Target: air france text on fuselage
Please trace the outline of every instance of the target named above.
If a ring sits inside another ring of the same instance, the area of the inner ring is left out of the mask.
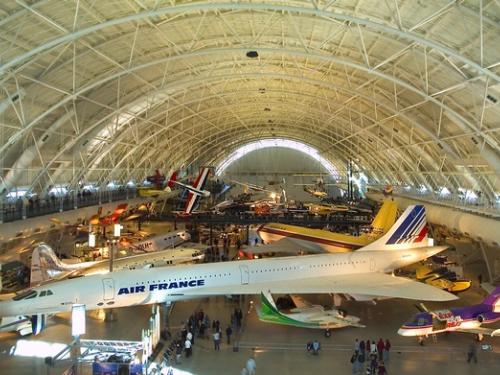
[[[186,288],[200,286],[205,286],[205,279],[195,279],[195,280],[172,282],[167,283],[149,284],[147,287],[146,285],[132,286],[124,288],[120,288],[117,295],[129,294],[142,293],[146,292],[146,286],[149,292],[159,290],[165,290],[182,288]]]

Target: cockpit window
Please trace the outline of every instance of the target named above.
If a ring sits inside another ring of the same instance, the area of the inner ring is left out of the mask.
[[[30,290],[23,292],[13,297],[13,301],[17,301],[25,299],[31,299],[36,297],[37,296],[37,292],[34,290]]]

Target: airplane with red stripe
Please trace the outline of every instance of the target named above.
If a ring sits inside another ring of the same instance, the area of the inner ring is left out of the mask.
[[[183,213],[187,215],[191,214],[196,207],[199,201],[200,197],[205,197],[205,198],[210,196],[210,191],[206,190],[205,189],[206,182],[211,169],[207,167],[202,167],[202,168],[193,186],[176,181],[173,182],[189,191],[185,209]]]

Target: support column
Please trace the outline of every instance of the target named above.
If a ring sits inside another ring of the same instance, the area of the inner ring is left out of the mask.
[[[494,279],[494,270],[492,270],[489,259],[487,255],[487,252],[485,244],[481,241],[479,241],[478,244],[481,250],[483,257],[484,261],[485,261],[488,273],[488,277],[489,283],[493,283]]]

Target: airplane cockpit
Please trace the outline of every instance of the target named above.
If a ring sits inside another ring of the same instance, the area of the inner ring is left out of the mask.
[[[32,289],[27,289],[29,290],[21,291],[22,292],[16,294],[12,299],[12,300],[17,301],[28,299],[32,299],[38,297],[42,297],[49,296],[55,294],[50,290],[43,290],[38,293],[38,292]]]
[[[431,325],[433,321],[432,315],[428,313],[421,313],[416,315],[415,315],[412,321],[405,323],[404,326],[411,327],[423,327]]]

